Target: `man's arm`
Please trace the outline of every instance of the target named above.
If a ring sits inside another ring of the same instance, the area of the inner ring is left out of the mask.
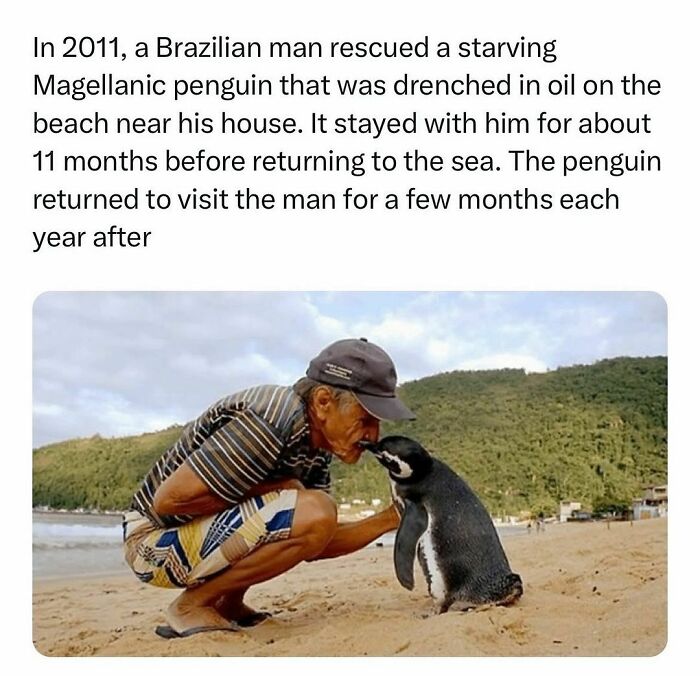
[[[213,494],[192,468],[183,463],[179,468],[162,483],[155,492],[153,503],[153,508],[159,516],[173,515],[210,515],[221,511],[231,506],[228,502]]]
[[[153,506],[156,513],[162,516],[171,515],[208,515],[217,513],[229,508],[232,504],[213,494],[191,467],[184,463],[158,487],[155,495]],[[338,557],[359,550],[383,534],[399,527],[400,517],[397,507],[393,506],[371,517],[355,523],[339,524],[334,536],[318,559]],[[263,482],[251,488],[242,499],[285,488],[303,489],[302,485],[296,479],[279,479],[273,481]]]
[[[228,502],[212,493],[207,486],[191,467],[184,463],[158,487],[154,497],[153,508],[159,516],[172,515],[208,515],[220,512],[231,507],[233,503]],[[294,479],[279,479],[271,481],[262,482],[250,489],[241,499],[242,500],[276,490],[281,490],[285,488],[303,488],[302,484]]]
[[[358,522],[353,523],[339,524],[335,534],[325,549],[315,560],[333,558],[354,552],[364,547],[385,533],[397,529],[400,523],[400,515],[397,508],[393,505],[387,509],[373,516]]]

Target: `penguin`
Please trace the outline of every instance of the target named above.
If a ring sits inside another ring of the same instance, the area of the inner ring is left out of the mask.
[[[394,565],[398,580],[407,590],[414,587],[414,561],[417,555],[431,595],[435,602],[439,614],[451,608],[466,610],[492,605],[508,605],[514,603],[523,593],[522,577],[512,572],[493,523],[483,504],[463,479],[444,463],[430,455],[417,441],[401,436],[388,436],[376,443],[362,443],[389,472],[394,497],[403,508],[394,548]]]

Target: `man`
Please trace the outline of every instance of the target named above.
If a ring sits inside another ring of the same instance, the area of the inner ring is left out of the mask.
[[[124,522],[125,558],[139,579],[158,586],[185,588],[165,612],[170,627],[158,627],[158,634],[168,638],[253,625],[268,616],[248,608],[242,600],[249,587],[282,574],[300,562],[340,556],[356,551],[399,525],[400,517],[394,506],[360,522],[338,525],[335,504],[327,493],[330,487],[329,467],[332,455],[349,464],[357,463],[363,451],[360,441],[378,441],[380,420],[414,419],[413,415],[396,396],[396,369],[386,351],[364,339],[345,339],[331,344],[310,362],[306,375],[292,387],[272,386],[255,387],[222,399],[185,427],[179,441],[158,460],[135,495]]]

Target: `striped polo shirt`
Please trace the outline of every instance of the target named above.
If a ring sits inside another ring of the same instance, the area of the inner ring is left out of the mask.
[[[247,491],[263,481],[286,477],[298,479],[306,487],[328,491],[330,487],[330,463],[332,456],[328,451],[311,449],[308,423],[304,403],[291,387],[266,385],[248,389],[219,400],[193,421],[187,424],[178,442],[164,453],[155,464],[134,496],[130,506],[162,527],[186,523],[195,517],[187,515],[158,516],[153,509],[153,497],[160,484],[185,462],[193,469],[213,494],[230,503],[237,503]]]

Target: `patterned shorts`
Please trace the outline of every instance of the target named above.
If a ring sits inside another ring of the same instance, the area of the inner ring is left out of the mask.
[[[289,537],[297,498],[297,490],[281,490],[251,498],[223,512],[210,516],[197,518],[183,525],[161,529],[136,511],[124,515],[125,553],[126,561],[141,581],[161,587],[195,587],[236,562],[261,545]]]

